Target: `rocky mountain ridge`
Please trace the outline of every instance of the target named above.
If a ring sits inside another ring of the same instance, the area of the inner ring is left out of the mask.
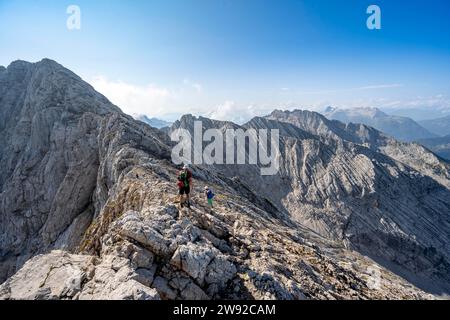
[[[359,299],[429,299],[449,293],[449,213],[448,165],[426,150],[412,144],[401,144],[370,127],[345,125],[312,113],[302,112],[290,113],[277,111],[266,118],[256,118],[243,126],[203,118],[203,126],[211,128],[279,128],[282,160],[279,174],[266,178],[259,175],[259,165],[234,166],[230,165],[194,166],[193,205],[192,210],[180,210],[176,203],[176,177],[178,168],[172,164],[170,154],[173,144],[166,132],[151,127],[126,115],[76,75],[53,61],[46,59],[38,63],[14,62],[0,74],[0,158],[4,165],[0,171],[0,276],[3,282],[0,288],[0,299]],[[209,211],[202,194],[205,183],[217,193],[215,209]],[[184,116],[170,128],[191,128],[194,117]]]

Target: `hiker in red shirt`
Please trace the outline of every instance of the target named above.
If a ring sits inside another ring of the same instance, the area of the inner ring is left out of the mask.
[[[190,170],[189,169],[188,165],[184,165],[178,176],[178,183],[177,183],[179,190],[179,202],[181,207],[183,207],[186,202],[188,208],[190,208],[190,192],[192,184],[192,174]],[[183,200],[183,196],[186,195],[184,202]]]

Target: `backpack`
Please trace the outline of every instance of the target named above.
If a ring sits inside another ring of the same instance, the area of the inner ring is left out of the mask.
[[[183,183],[184,185],[184,187],[189,187],[189,175],[188,171],[181,171],[178,178],[178,181]],[[179,185],[181,185],[180,183]]]
[[[213,199],[215,195],[210,189],[207,193],[207,198],[209,199]]]

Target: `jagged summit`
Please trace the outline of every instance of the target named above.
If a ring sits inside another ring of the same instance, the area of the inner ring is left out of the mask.
[[[242,127],[246,128],[261,129],[279,129],[280,135],[285,136],[290,136],[295,137],[298,139],[314,139],[318,137],[289,123],[285,123],[278,121],[269,119],[265,117],[255,117],[242,126]]]
[[[12,63],[8,66],[7,70],[2,76],[2,85],[0,88],[0,93],[4,98],[4,107],[0,111],[6,116],[33,108],[27,113],[31,114],[43,109],[57,108],[62,107],[69,112],[74,112],[78,113],[89,112],[104,114],[111,112],[121,112],[119,108],[110,103],[105,97],[97,92],[87,83],[74,73],[51,59],[44,59],[36,63],[31,63],[19,60]],[[12,107],[15,110],[8,110]]]
[[[276,110],[265,118],[292,124],[308,132],[329,139],[333,139],[339,141],[343,139],[352,142],[361,144],[366,143],[370,145],[377,145],[379,140],[384,140],[387,138],[380,132],[362,124],[349,124],[347,125],[341,122],[327,119],[326,117],[317,112],[299,109],[291,111],[284,111]]]
[[[0,222],[0,290],[0,299],[343,299],[423,299],[450,292],[450,216],[449,165],[418,145],[399,142],[370,127],[331,121],[317,113],[306,111],[275,111],[269,116],[255,118],[243,125],[185,115],[167,131],[155,129],[126,115],[73,73],[49,60],[35,64],[19,63],[9,71],[0,73]],[[260,176],[259,165],[193,165],[192,210],[181,210],[176,203],[178,167],[171,162],[172,143],[166,133],[179,128],[192,130],[195,119],[202,120],[204,128],[280,129],[280,169],[274,176]],[[202,191],[206,184],[218,195],[213,211],[207,207]],[[376,283],[373,287],[373,270],[378,270]]]
[[[30,66],[34,64],[32,63],[27,61],[21,60],[14,60],[16,61],[12,61],[8,66],[7,69],[16,69],[25,68]]]
[[[64,68],[62,65],[55,61],[51,59],[47,58],[44,58],[37,62],[31,62],[19,59],[11,62],[8,67],[9,68],[27,67],[36,66],[34,67],[50,66],[60,68]]]
[[[14,73],[35,72],[39,71],[40,72],[51,72],[57,70],[62,70],[73,75],[77,77],[76,75],[55,61],[50,59],[45,58],[40,61],[34,63],[22,60],[16,60],[10,63],[6,69],[7,72]]]
[[[201,116],[195,116],[191,114],[184,115],[178,120],[173,123],[171,127],[171,131],[172,131],[178,128],[182,128],[190,130],[193,134],[194,126],[194,121],[201,121],[204,130],[213,128],[225,130],[226,128],[233,129],[238,128],[239,126],[229,121],[216,120]]]

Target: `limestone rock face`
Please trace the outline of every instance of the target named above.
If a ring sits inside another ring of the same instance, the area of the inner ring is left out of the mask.
[[[228,262],[227,258],[220,253],[215,247],[206,245],[205,244],[201,245],[189,243],[188,245],[182,245],[178,247],[171,260],[172,265],[176,266],[185,272],[200,284],[204,284],[206,279],[207,283],[223,285],[235,275],[236,269],[232,263]]]
[[[80,256],[72,255],[59,251],[55,251],[49,254],[36,256],[29,260],[17,274],[9,279],[2,287],[1,293],[3,298],[12,299],[70,299],[76,296],[81,291],[81,285],[89,276],[92,271],[92,258],[88,256]]]
[[[92,195],[95,189],[98,164],[98,130],[104,117],[119,110],[74,74],[51,60],[44,60],[36,64],[19,61],[13,63],[0,74],[0,158],[2,165],[0,172],[0,257],[11,257],[32,253],[53,243],[66,231],[63,247],[74,248],[93,216]],[[5,276],[5,272],[1,272],[1,279]]]
[[[117,144],[123,143],[133,135],[146,135],[138,130],[151,130],[147,126],[137,123],[125,133],[123,128],[116,127],[117,118],[122,117],[131,121],[131,117],[124,116],[120,110],[73,73],[51,60],[44,60],[35,64],[22,61],[13,62],[0,76],[0,160],[3,165],[0,171],[0,281],[14,271],[16,267],[34,253],[56,247],[71,250],[76,248],[82,236],[102,202],[102,190],[96,187],[106,170],[126,165],[127,157],[126,150],[106,150],[101,147],[110,139],[117,139]],[[116,159],[105,160],[109,152],[123,152]],[[107,185],[111,181],[102,181],[102,186]]]
[[[430,299],[449,292],[449,214],[448,164],[416,145],[396,142],[370,127],[350,127],[307,112],[274,114],[266,118],[256,118],[243,126],[202,118],[205,128],[280,129],[281,160],[279,173],[270,177],[260,176],[260,165],[193,165],[192,209],[180,209],[176,201],[176,180],[178,169],[170,160],[172,144],[165,130],[155,129],[124,114],[74,74],[53,61],[45,60],[35,64],[19,61],[0,71],[0,158],[4,166],[0,169],[0,277],[0,299]],[[217,195],[214,210],[209,210],[202,189],[207,183]],[[171,127],[193,130],[194,116],[184,116]]]

